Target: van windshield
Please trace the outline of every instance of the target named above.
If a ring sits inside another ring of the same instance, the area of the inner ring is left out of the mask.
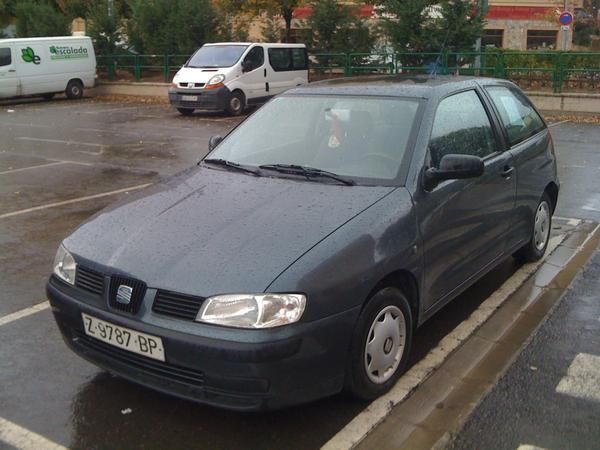
[[[214,68],[231,67],[237,62],[248,47],[247,45],[220,45],[216,46],[203,46],[191,57],[186,66],[192,68]]]

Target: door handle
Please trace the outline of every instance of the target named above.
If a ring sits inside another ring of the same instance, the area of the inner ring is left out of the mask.
[[[513,173],[514,171],[514,167],[510,166],[505,166],[501,174],[501,176],[505,178],[509,178]]]
[[[17,72],[16,71],[16,69],[9,69],[8,72],[11,73]]]

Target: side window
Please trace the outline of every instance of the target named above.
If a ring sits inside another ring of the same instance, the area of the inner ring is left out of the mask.
[[[11,48],[0,48],[0,67],[4,66],[8,66],[12,64],[11,52]]]
[[[429,148],[433,167],[438,167],[442,157],[447,154],[463,154],[477,156],[483,158],[497,151],[497,143],[487,114],[476,91],[467,91],[447,98],[441,101],[436,112]]]
[[[285,48],[269,48],[268,51],[270,63],[271,67],[276,71],[284,71],[293,70],[289,49]]]
[[[305,48],[291,48],[292,57],[292,61],[294,70],[306,70],[308,67],[307,61],[308,63],[307,53]]]
[[[514,145],[536,134],[545,128],[544,122],[534,109],[529,101],[524,95],[517,91],[504,87],[489,87],[487,90],[491,97],[500,115],[503,124],[506,129],[509,139],[510,144]]]
[[[246,68],[245,70],[248,71],[254,70],[260,67],[264,64],[264,51],[263,47],[258,46],[251,49],[245,57],[243,62]]]

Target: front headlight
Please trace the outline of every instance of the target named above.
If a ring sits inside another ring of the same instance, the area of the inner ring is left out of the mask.
[[[221,74],[217,74],[210,78],[208,82],[205,87],[207,89],[212,89],[223,86],[223,84],[225,80],[225,75]]]
[[[74,259],[69,252],[65,249],[62,243],[59,247],[55,257],[53,269],[54,274],[64,281],[74,286],[75,281],[76,263]]]
[[[301,294],[258,294],[252,295],[232,294],[212,297],[205,300],[197,316],[196,321],[241,328],[271,328],[293,323],[298,321],[303,314],[307,298]]]

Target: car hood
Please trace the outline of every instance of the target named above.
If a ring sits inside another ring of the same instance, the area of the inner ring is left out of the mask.
[[[177,74],[176,79],[178,83],[207,83],[212,77],[216,75],[230,72],[232,70],[229,68],[225,69],[217,68],[192,68],[184,67],[179,70]]]
[[[188,170],[164,182],[137,193],[99,213],[65,240],[64,246],[78,258],[106,270],[119,272],[145,281],[149,286],[204,296],[222,293],[245,292],[261,292],[284,270],[313,246],[394,189],[389,187],[348,186],[283,178],[258,177],[200,166]]]

